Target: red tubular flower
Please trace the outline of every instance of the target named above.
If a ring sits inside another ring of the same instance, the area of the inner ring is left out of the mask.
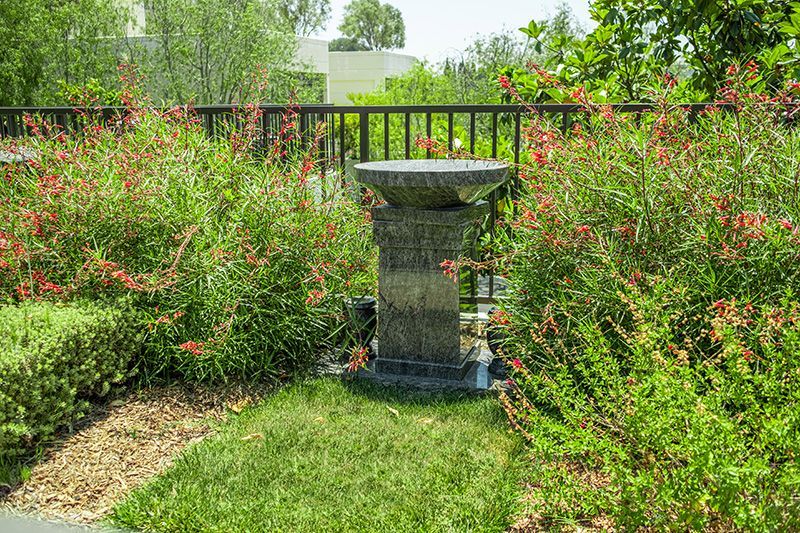
[[[317,306],[324,299],[327,294],[325,291],[321,291],[316,289],[312,289],[314,290],[309,291],[309,295],[305,302],[307,306],[308,305]]]
[[[450,260],[445,260],[439,264],[443,269],[444,274],[455,282],[457,281],[459,272],[458,271],[458,266],[457,262]]]
[[[204,349],[205,343],[203,342],[188,341],[178,346],[183,350],[188,351],[195,355],[202,355],[204,352],[203,347]]]
[[[367,347],[363,347],[359,348],[354,348],[350,356],[348,364],[348,372],[355,372],[359,369],[365,367],[369,357],[369,351]]]

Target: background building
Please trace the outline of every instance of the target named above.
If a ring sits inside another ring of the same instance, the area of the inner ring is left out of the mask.
[[[295,57],[299,70],[323,75],[325,79],[324,102],[341,105],[352,104],[347,94],[367,93],[375,90],[385,83],[387,79],[407,72],[418,59],[412,56],[388,51],[330,52],[328,41],[306,37],[297,37],[298,47]],[[131,15],[127,29],[127,37],[143,40],[147,39],[145,8],[141,0],[118,0],[120,5],[128,7]]]

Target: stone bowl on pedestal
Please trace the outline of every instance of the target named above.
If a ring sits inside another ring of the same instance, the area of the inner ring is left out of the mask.
[[[465,160],[396,160],[364,163],[356,165],[359,182],[379,194],[388,204],[403,207],[423,209],[445,208],[466,206],[474,203],[487,195],[507,180],[508,165],[496,162]]]
[[[387,204],[372,208],[373,232],[379,251],[379,303],[376,356],[360,374],[368,379],[409,384],[419,387],[485,389],[490,385],[488,354],[484,355],[478,343],[463,347],[461,340],[459,282],[445,275],[442,265],[460,258],[467,245],[468,230],[491,212],[487,202],[479,200],[501,185],[508,177],[508,164],[467,160],[406,160],[356,164],[358,181],[381,195]]]

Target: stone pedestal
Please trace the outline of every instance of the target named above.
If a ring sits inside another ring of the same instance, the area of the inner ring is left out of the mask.
[[[372,210],[375,237],[380,250],[378,335],[379,343],[377,356],[371,366],[375,373],[456,381],[464,380],[478,354],[476,349],[461,349],[459,321],[459,282],[445,275],[442,263],[447,260],[456,260],[465,249],[465,231],[489,213],[489,206],[485,201],[463,207],[428,209],[409,208],[386,205],[377,207]]]

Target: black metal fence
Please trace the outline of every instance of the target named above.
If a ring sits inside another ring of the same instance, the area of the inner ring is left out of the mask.
[[[397,155],[392,152],[392,120],[399,117],[402,133],[400,157],[411,158],[417,136],[430,138],[434,133],[433,126],[435,116],[446,119],[446,135],[449,148],[453,148],[457,123],[462,122],[467,144],[462,144],[463,149],[474,153],[479,135],[486,133],[491,143],[491,152],[488,157],[498,157],[498,139],[502,124],[508,126],[513,133],[512,153],[514,161],[518,163],[522,149],[521,125],[524,118],[534,113],[551,117],[559,123],[565,133],[571,122],[571,116],[583,110],[580,104],[497,105],[493,104],[471,105],[343,106],[310,104],[294,106],[300,121],[300,129],[307,135],[317,123],[324,122],[328,125],[328,134],[324,140],[326,153],[344,165],[348,157],[363,162],[376,159],[390,159]],[[80,129],[87,113],[108,122],[126,112],[124,107],[103,107],[81,110],[67,107],[4,108],[0,107],[0,138],[23,137],[29,133],[24,120],[26,114],[42,116],[67,131]],[[198,106],[191,108],[202,121],[204,129],[213,135],[218,131],[224,131],[224,125],[229,123],[236,107],[231,105]],[[287,107],[278,105],[261,105],[265,141],[280,129],[280,120]],[[616,112],[637,113],[651,110],[652,104],[610,104]],[[701,103],[685,105],[695,114],[711,104]],[[487,119],[489,123],[487,128],[479,128],[479,119]],[[374,129],[381,128],[379,139],[375,143]],[[348,121],[348,116],[358,119]]]
[[[374,160],[407,159],[432,156],[431,150],[416,146],[416,138],[446,138],[449,150],[456,148],[484,157],[505,159],[518,165],[524,152],[522,129],[525,119],[535,113],[550,118],[566,133],[576,114],[582,111],[582,106],[577,104],[503,105],[464,105],[342,106],[310,104],[294,106],[302,143],[310,142],[319,123],[326,124],[320,148],[322,156],[346,169],[349,161],[364,162]],[[0,138],[27,136],[30,132],[24,121],[25,114],[39,115],[66,131],[80,131],[88,114],[107,123],[117,120],[127,111],[120,107],[106,107],[82,110],[65,107],[34,107],[30,108],[0,108]],[[221,134],[238,119],[233,105],[192,107],[206,132],[212,135]],[[261,105],[263,142],[266,147],[278,136],[287,107],[278,105]],[[477,277],[474,272],[470,274],[463,303],[469,305],[493,303],[495,299],[495,277],[489,273],[487,293],[481,294]],[[615,112],[640,113],[653,109],[651,104],[611,104]],[[485,230],[493,233],[498,214],[498,192],[494,192],[489,200],[492,210]],[[686,104],[694,116],[711,104]],[[509,193],[513,194],[517,183],[514,179]]]

